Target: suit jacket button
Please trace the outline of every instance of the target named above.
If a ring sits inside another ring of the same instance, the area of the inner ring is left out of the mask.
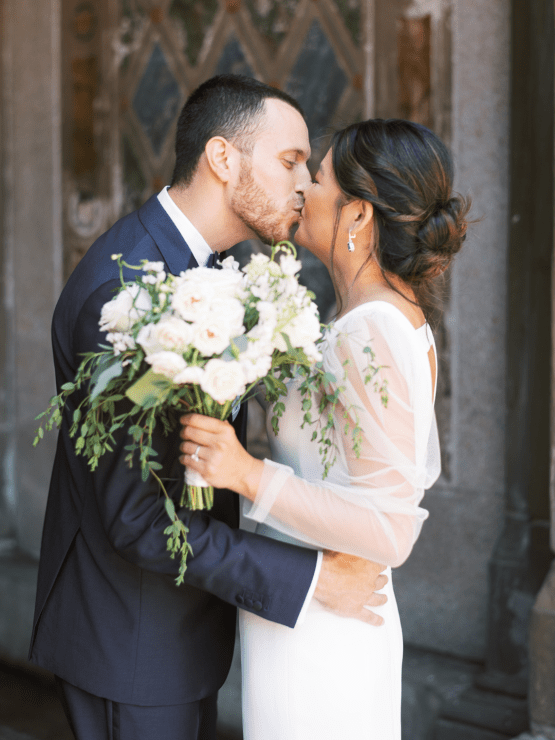
[[[253,605],[255,610],[257,611],[261,611],[263,606],[261,602],[259,601],[255,601]]]
[[[246,598],[245,601],[245,605],[250,608],[254,607],[253,606],[253,602],[252,599],[248,598]]]
[[[244,599],[243,596],[239,595],[236,596],[236,600],[239,604],[243,604],[244,603]]]

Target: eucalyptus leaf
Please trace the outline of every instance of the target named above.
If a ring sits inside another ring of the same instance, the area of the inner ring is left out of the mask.
[[[117,360],[117,361],[105,368],[98,376],[94,382],[94,375],[90,383],[94,385],[90,396],[91,401],[98,397],[106,388],[111,380],[121,375],[123,371],[122,360]]]
[[[175,508],[174,504],[172,500],[168,498],[166,498],[164,504],[165,502],[165,508],[169,518],[173,520],[175,517]]]
[[[236,359],[236,354],[234,354],[234,346],[239,353],[245,352],[248,346],[248,338],[245,334],[237,336],[231,340],[231,344],[225,349],[220,358],[225,361],[231,361]]]

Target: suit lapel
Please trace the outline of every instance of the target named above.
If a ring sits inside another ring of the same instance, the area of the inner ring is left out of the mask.
[[[153,195],[138,211],[139,219],[156,244],[163,256],[164,260],[172,274],[177,275],[182,271],[199,266],[190,249],[179,231],[158,200],[157,195]]]

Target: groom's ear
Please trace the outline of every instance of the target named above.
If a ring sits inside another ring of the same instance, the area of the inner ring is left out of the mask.
[[[227,183],[233,179],[239,163],[239,152],[223,137],[217,136],[210,138],[205,147],[205,154],[208,166],[213,175],[223,183]]]

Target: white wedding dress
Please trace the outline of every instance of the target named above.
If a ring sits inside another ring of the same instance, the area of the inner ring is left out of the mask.
[[[417,330],[394,305],[379,300],[361,305],[336,321],[324,344],[324,368],[342,379],[344,362],[348,359],[345,387],[334,423],[338,457],[325,482],[317,442],[311,442],[313,427],[300,428],[303,420],[302,399],[296,383],[291,381],[277,438],[269,428],[272,461],[267,461],[255,503],[244,502],[244,515],[258,522],[257,533],[320,549],[329,549],[362,557],[388,566],[387,605],[373,610],[383,615],[386,625],[376,628],[360,621],[336,616],[312,599],[303,619],[293,630],[244,611],[240,612],[243,684],[243,723],[245,740],[400,740],[402,633],[391,580],[391,567],[401,564],[409,554],[428,512],[418,506],[426,489],[437,479],[440,471],[439,447],[433,407],[434,395],[428,352],[435,345],[427,323]],[[372,383],[364,384],[369,355],[363,349],[370,346],[388,384],[389,401],[385,409]],[[344,409],[348,408],[351,421],[356,413],[364,436],[359,457],[354,453],[351,437],[345,435]]]

